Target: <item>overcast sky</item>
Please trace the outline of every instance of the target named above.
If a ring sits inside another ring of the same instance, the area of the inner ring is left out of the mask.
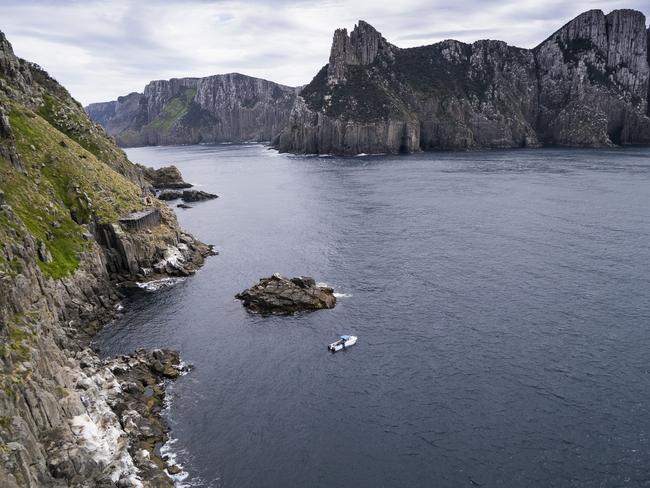
[[[327,61],[333,30],[338,27],[352,28],[358,19],[362,19],[374,25],[391,43],[404,47],[428,44],[449,38],[470,42],[484,38],[499,39],[520,47],[533,47],[580,12],[595,8],[608,12],[617,8],[636,8],[650,16],[650,0],[614,0],[600,1],[578,0],[407,0],[299,1],[139,0],[0,0],[0,28],[7,36],[17,55],[41,65],[83,103],[110,100],[133,91],[141,91],[149,80],[189,76],[202,76],[236,71],[290,85],[306,84]]]

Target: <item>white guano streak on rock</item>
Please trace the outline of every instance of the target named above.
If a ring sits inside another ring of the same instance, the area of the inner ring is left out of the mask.
[[[138,471],[128,450],[129,441],[127,435],[122,429],[119,419],[109,406],[109,395],[114,395],[122,391],[119,384],[112,373],[108,369],[104,368],[89,378],[82,374],[80,379],[89,379],[91,384],[97,385],[86,391],[87,399],[87,412],[71,418],[71,429],[81,442],[83,446],[90,454],[93,460],[108,473],[112,481],[122,480],[127,482],[129,486],[136,488],[142,488],[143,484],[137,475]]]

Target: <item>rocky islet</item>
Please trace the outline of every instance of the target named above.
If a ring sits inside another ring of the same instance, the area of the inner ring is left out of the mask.
[[[158,199],[166,201],[181,199],[185,202],[196,202],[214,199],[218,198],[218,195],[198,190],[186,190],[182,191],[172,190],[165,190],[158,194]],[[186,208],[192,208],[190,207],[183,207]]]
[[[286,278],[276,273],[270,277],[260,279],[258,283],[236,295],[246,309],[253,313],[286,315],[298,312],[333,308],[336,304],[336,299],[333,288],[318,285],[312,277],[302,277]]]

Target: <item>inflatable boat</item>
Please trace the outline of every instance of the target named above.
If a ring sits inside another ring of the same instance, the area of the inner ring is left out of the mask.
[[[357,343],[357,337],[349,335],[342,335],[339,340],[333,343],[328,346],[328,350],[333,351],[331,352],[336,352],[342,349],[345,349]]]

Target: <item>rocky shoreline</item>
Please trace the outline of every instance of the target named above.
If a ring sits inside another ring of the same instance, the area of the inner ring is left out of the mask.
[[[58,486],[137,487],[174,487],[173,475],[181,469],[167,460],[159,451],[169,437],[169,429],[161,415],[165,397],[165,384],[186,371],[177,352],[164,350],[139,350],[129,355],[103,360],[89,346],[98,330],[117,316],[122,286],[134,286],[134,281],[109,280],[101,270],[96,277],[84,270],[96,269],[91,259],[74,278],[66,281],[60,289],[55,282],[44,280],[41,285],[45,294],[36,291],[30,284],[31,279],[42,280],[33,265],[27,265],[23,272],[27,279],[13,293],[0,300],[1,311],[22,310],[9,322],[10,352],[3,350],[0,365],[6,378],[4,389],[0,392],[0,477],[7,488],[27,486]],[[189,242],[177,250],[178,255],[148,276],[138,275],[148,280],[172,279],[193,274],[202,264],[206,256],[214,254],[211,248],[182,233]],[[58,303],[69,302],[63,311],[63,322],[42,312]],[[6,205],[2,211],[12,213]]]
[[[141,349],[130,355],[106,360],[100,360],[94,352],[86,348],[74,355],[80,367],[72,386],[81,395],[82,401],[86,406],[86,411],[72,418],[72,431],[52,435],[48,447],[47,469],[57,478],[63,478],[81,484],[87,479],[96,479],[96,486],[108,486],[129,487],[142,486],[142,479],[157,487],[173,486],[173,480],[167,475],[181,471],[177,465],[171,464],[160,454],[160,448],[168,439],[169,429],[161,415],[165,398],[165,381],[176,378],[188,368],[181,364],[178,352],[163,350],[145,351]],[[83,443],[90,446],[90,459],[77,447]],[[106,462],[111,469],[106,473]]]
[[[90,121],[79,103],[40,67],[16,57],[9,43],[0,31],[0,484],[1,488],[46,487],[173,487],[172,474],[180,469],[159,453],[169,434],[161,415],[165,384],[183,371],[178,354],[171,351],[143,351],[103,361],[88,347],[97,331],[116,317],[123,287],[171,279],[182,279],[196,272],[214,250],[180,229],[174,212],[154,196],[154,185],[185,185],[177,169],[151,170],[132,164],[100,127]]]

